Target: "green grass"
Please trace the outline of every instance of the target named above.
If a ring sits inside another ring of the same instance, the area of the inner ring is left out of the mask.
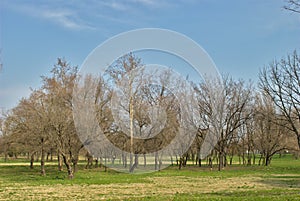
[[[199,167],[190,165],[180,170],[175,165],[161,171],[147,174],[129,174],[116,172],[112,170],[105,172],[103,168],[84,169],[85,160],[80,162],[79,169],[72,180],[68,179],[65,169],[61,172],[57,171],[56,163],[51,163],[46,166],[46,176],[40,176],[38,163],[35,163],[34,169],[29,169],[29,162],[25,159],[9,160],[7,163],[0,159],[0,200],[300,200],[300,160],[295,160],[289,155],[280,158],[276,155],[272,161],[271,166],[267,167],[254,165],[250,166],[235,165],[226,167],[224,171],[218,172],[215,166],[212,171],[206,167]]]

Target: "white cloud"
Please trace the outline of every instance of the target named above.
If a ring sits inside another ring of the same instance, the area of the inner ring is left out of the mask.
[[[46,19],[50,20],[59,24],[64,27],[72,29],[92,29],[94,28],[90,26],[83,22],[79,22],[82,21],[78,19],[76,20],[77,17],[76,16],[73,12],[69,11],[65,11],[47,10],[43,10],[37,15],[39,15]]]
[[[128,3],[133,4],[131,3],[136,4],[138,4],[148,8],[164,8],[176,5],[180,3],[179,1],[167,0],[126,0]]]
[[[63,27],[71,29],[93,29],[93,27],[89,25],[80,18],[77,15],[76,10],[64,9],[56,8],[50,4],[46,6],[34,4],[20,4],[6,3],[5,6],[16,11],[23,13],[30,16],[38,18],[47,20],[55,23]]]
[[[155,5],[159,2],[158,1],[152,0],[130,0],[133,2],[139,3],[145,5]]]
[[[123,11],[128,10],[129,7],[125,5],[125,4],[120,1],[106,1],[101,3],[103,4],[103,5],[107,7],[111,8],[115,10]]]
[[[95,29],[95,26],[99,26],[96,17],[100,15],[103,20],[105,15],[107,19],[117,19],[116,22],[120,24],[128,24],[130,17],[136,13],[145,12],[140,10],[143,9],[163,9],[170,8],[170,6],[177,6],[182,4],[182,0],[177,1],[169,0],[103,0],[73,1],[55,0],[33,1],[26,1],[26,4],[22,1],[15,1],[3,0],[2,6],[6,7],[33,17],[46,20],[68,29],[76,30],[89,29]],[[126,14],[127,18],[115,17],[117,11],[117,16]]]

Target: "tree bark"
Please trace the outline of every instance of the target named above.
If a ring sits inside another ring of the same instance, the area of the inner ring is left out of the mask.
[[[134,163],[130,169],[130,173],[133,173],[134,169],[138,166],[138,154],[134,154]]]
[[[269,166],[271,162],[271,157],[270,156],[266,156],[265,159],[265,166]]]
[[[41,141],[41,175],[44,176],[46,175],[45,170],[45,157],[44,142],[44,138],[42,138]]]
[[[180,157],[179,162],[179,170],[181,170],[182,164],[182,157]]]
[[[208,163],[210,168],[212,169],[213,165],[212,159],[213,158],[209,157],[209,162]]]
[[[158,170],[158,155],[159,154],[155,153],[155,170]]]
[[[76,172],[77,172],[77,167],[78,161],[79,159],[77,155],[72,161],[73,167],[73,171]]]
[[[92,167],[93,163],[93,159],[92,155],[88,154],[87,155],[87,163],[85,168],[87,169]]]
[[[256,159],[255,153],[253,151],[253,160],[252,164],[255,165]]]
[[[62,155],[64,163],[66,166],[68,173],[68,177],[69,179],[73,179],[74,175],[73,168],[72,170],[72,165],[69,159],[64,155]]]
[[[147,164],[146,155],[146,154],[143,154],[144,160],[144,166],[145,168]]]
[[[62,171],[63,170],[62,165],[62,161],[61,154],[58,153],[57,155],[58,161],[58,171]]]
[[[300,134],[298,134],[297,136],[298,144],[299,149],[300,147]]]
[[[223,159],[224,159],[222,151],[220,151],[219,154],[219,162],[218,171],[221,171],[222,170],[224,166],[224,162]]]
[[[30,159],[30,169],[33,169],[34,159],[34,154],[36,153],[32,153]]]

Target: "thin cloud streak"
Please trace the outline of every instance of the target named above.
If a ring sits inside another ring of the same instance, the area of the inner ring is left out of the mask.
[[[51,8],[48,6],[47,8],[39,5],[32,5],[12,4],[8,4],[8,6],[7,7],[14,10],[32,17],[43,19],[50,21],[59,25],[65,28],[78,30],[85,29],[95,29],[95,28],[89,25],[77,16],[76,12],[69,9],[57,9]]]
[[[77,17],[76,16],[73,12],[69,11],[59,11],[49,10],[45,10],[41,12],[40,15],[46,19],[48,19],[61,25],[66,28],[75,29],[94,29],[94,27],[90,26],[83,22],[79,22],[83,20],[80,19],[76,20]]]
[[[87,1],[77,2],[77,4],[71,2],[59,0],[45,1],[41,3],[32,2],[27,4],[20,2],[16,3],[9,1],[4,1],[4,6],[24,14],[37,18],[46,20],[56,24],[62,27],[73,30],[81,30],[85,29],[90,30],[94,30],[98,25],[95,19],[100,15],[102,19],[106,18],[117,23],[122,24],[133,24],[130,22],[121,18],[116,18],[109,13],[117,11],[121,14],[125,14],[130,16],[139,10],[141,6],[147,9],[164,9],[171,6],[176,6],[181,3],[180,1],[164,0],[104,0],[100,1],[94,0]]]

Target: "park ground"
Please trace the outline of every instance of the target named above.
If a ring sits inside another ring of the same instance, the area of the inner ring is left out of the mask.
[[[295,160],[289,155],[285,155],[281,157],[275,156],[269,167],[255,165],[251,166],[235,165],[226,167],[223,171],[219,172],[215,166],[212,170],[206,167],[199,167],[190,165],[180,170],[175,165],[158,172],[143,174],[129,174],[116,172],[112,170],[104,171],[104,168],[98,168],[84,169],[85,161],[81,161],[78,172],[72,180],[68,179],[66,171],[58,172],[55,163],[47,163],[46,170],[46,176],[40,176],[38,163],[36,163],[34,169],[29,169],[29,163],[24,159],[12,159],[7,162],[0,158],[0,200],[273,200],[300,200],[300,160]]]

